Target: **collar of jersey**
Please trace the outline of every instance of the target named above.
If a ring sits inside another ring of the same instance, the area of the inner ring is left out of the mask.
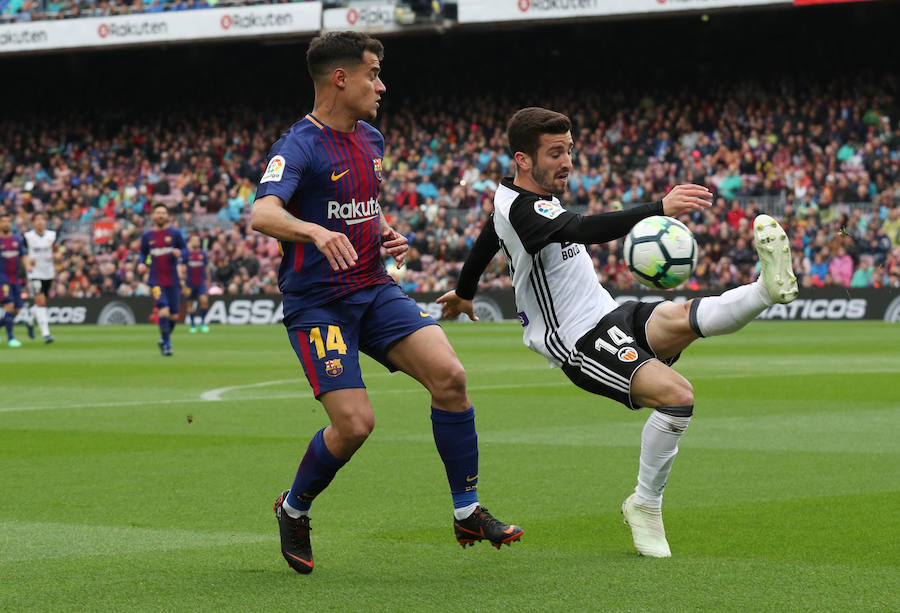
[[[552,195],[539,194],[522,188],[514,184],[514,177],[503,177],[501,181],[502,185],[521,194],[532,194],[537,196],[543,200],[552,201],[553,197]]]

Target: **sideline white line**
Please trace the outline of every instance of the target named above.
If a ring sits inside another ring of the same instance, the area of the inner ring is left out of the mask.
[[[186,404],[201,402],[239,402],[265,400],[298,399],[313,399],[312,392],[294,392],[296,393],[284,394],[246,396],[200,400],[196,397],[177,399],[115,402],[23,407],[0,407],[0,413],[33,411],[132,406],[171,404],[179,403]],[[469,387],[469,391],[485,391],[501,389],[509,389],[529,387],[547,387],[568,386],[572,384],[567,381],[556,382],[475,386]],[[413,393],[420,394],[424,393],[424,388],[416,388],[393,390],[367,390],[369,395],[388,395]],[[235,386],[235,388],[219,388],[223,389],[234,389],[238,387],[261,387],[265,385],[273,385],[283,381],[271,381],[245,386]],[[295,380],[285,380],[290,383]]]
[[[200,396],[201,401],[220,401],[223,393],[235,390],[261,387],[286,383],[295,382],[299,379],[291,379],[289,380],[275,380],[256,383],[217,388],[203,392]]]

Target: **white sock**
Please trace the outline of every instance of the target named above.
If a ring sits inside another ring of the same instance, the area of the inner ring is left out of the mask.
[[[758,281],[753,283],[745,285],[729,290],[718,296],[704,297],[698,300],[694,322],[704,337],[726,334],[737,331],[755,318],[765,309],[773,304],[762,284]]]
[[[458,520],[462,520],[468,518],[475,510],[479,505],[478,501],[468,506],[454,509],[454,518]]]
[[[41,331],[42,336],[50,336],[47,307],[34,306],[33,308],[34,314]]]
[[[287,497],[284,498],[286,499],[282,502],[282,506],[286,513],[292,518],[296,519],[304,515],[309,516],[309,510],[300,510],[296,509],[289,505],[287,501]]]
[[[637,504],[653,508],[661,508],[662,496],[674,459],[678,451],[678,442],[690,422],[691,417],[676,417],[654,410],[649,417],[642,431],[640,461],[637,485],[635,489]]]

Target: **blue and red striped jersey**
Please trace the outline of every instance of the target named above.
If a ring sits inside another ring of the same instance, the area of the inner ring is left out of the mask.
[[[147,257],[151,257],[149,283],[151,286],[172,287],[179,285],[177,266],[180,257],[184,257],[186,246],[181,232],[171,227],[160,230],[149,230],[144,232],[141,239],[141,261],[145,262]]]
[[[12,233],[9,237],[0,237],[0,280],[5,284],[18,284],[18,278],[19,260],[26,252],[24,239]]]
[[[192,251],[188,250],[186,262],[187,270],[187,284],[192,287],[199,287],[206,283],[206,275],[208,260],[206,250],[202,250]]]
[[[351,242],[359,258],[356,264],[346,271],[333,271],[324,255],[311,243],[281,242],[283,257],[279,270],[279,287],[289,300],[292,308],[315,307],[370,285],[391,283],[380,256],[381,235],[379,195],[385,139],[378,130],[363,121],[358,121],[354,132],[341,132],[324,125],[310,114],[291,126],[271,148],[266,170],[259,181],[256,198],[274,194],[285,203],[286,210],[299,219],[345,234]]]

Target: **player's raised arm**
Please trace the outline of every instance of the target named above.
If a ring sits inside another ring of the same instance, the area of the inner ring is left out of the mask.
[[[676,186],[660,201],[636,205],[626,210],[582,216],[573,214],[570,220],[552,235],[552,241],[557,242],[567,241],[582,244],[602,244],[625,236],[636,223],[647,217],[658,215],[674,216],[688,210],[699,210],[711,206],[712,193],[704,186],[690,184]],[[515,215],[515,209],[511,214],[511,220]]]
[[[257,231],[282,241],[298,243],[313,243],[325,256],[333,270],[345,270],[356,264],[358,256],[347,236],[338,232],[333,232],[319,225],[301,220],[285,210],[283,201],[278,196],[268,195],[259,198],[254,202],[251,214],[251,227]]]
[[[456,289],[448,292],[438,298],[436,302],[442,305],[442,317],[446,319],[455,317],[464,312],[473,321],[479,321],[474,312],[474,306],[473,299],[477,291],[478,281],[489,263],[500,248],[499,240],[494,225],[492,214],[485,224],[466,260],[460,273]]]

